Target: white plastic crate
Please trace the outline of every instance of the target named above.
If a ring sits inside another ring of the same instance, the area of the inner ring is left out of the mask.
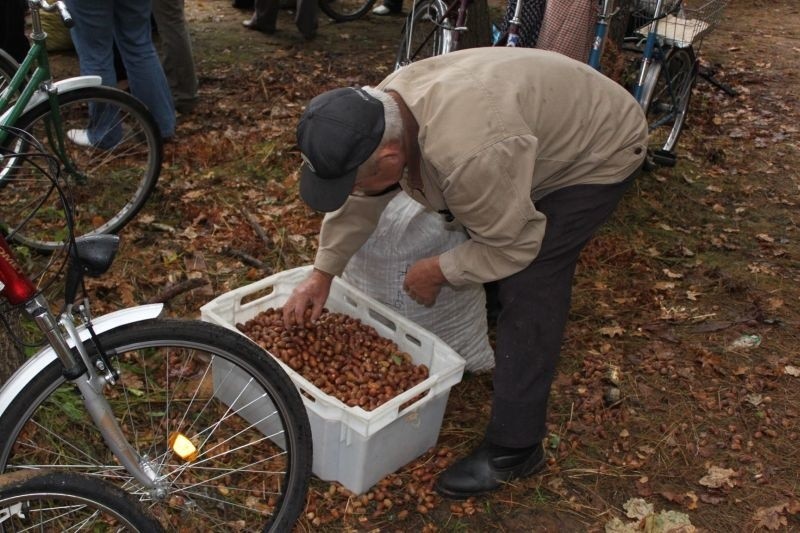
[[[465,360],[436,336],[336,277],[333,282],[326,306],[330,311],[349,315],[375,328],[380,335],[393,341],[412,357],[414,364],[426,364],[429,369],[429,378],[371,411],[349,406],[322,391],[285,364],[279,362],[300,391],[308,414],[312,432],[314,457],[312,470],[320,479],[337,481],[355,493],[363,493],[378,481],[419,456],[436,444],[450,389],[462,379]],[[201,318],[237,331],[236,324],[245,322],[270,307],[281,307],[295,286],[307,277],[312,267],[306,266],[283,272],[219,296],[201,308]],[[242,390],[228,380],[217,396],[229,405]],[[242,415],[252,423],[258,421],[260,409],[254,408]],[[401,410],[400,406],[422,393],[427,394]],[[214,367],[215,375],[226,373],[231,369]],[[259,426],[263,433],[270,436],[272,428]]]

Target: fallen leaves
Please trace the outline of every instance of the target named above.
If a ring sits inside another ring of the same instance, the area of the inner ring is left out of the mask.
[[[688,515],[675,511],[660,511],[655,514],[654,505],[640,498],[632,498],[623,505],[627,517],[635,520],[631,522],[625,522],[616,516],[605,524],[605,533],[636,533],[640,532],[653,533],[693,533],[698,530],[692,524]]]
[[[735,486],[733,478],[737,476],[736,470],[724,468],[711,465],[708,469],[708,473],[698,481],[699,484],[707,487],[716,489],[725,488],[731,488]]]
[[[800,511],[800,501],[796,500],[787,502],[783,502],[777,505],[769,507],[756,509],[752,519],[756,527],[771,530],[777,530],[788,526],[787,514],[795,515]]]
[[[599,328],[598,332],[602,335],[608,337],[620,337],[625,333],[625,329],[619,326],[608,326]]]
[[[784,373],[793,377],[800,377],[800,367],[799,367],[792,365],[786,365],[784,368]]]

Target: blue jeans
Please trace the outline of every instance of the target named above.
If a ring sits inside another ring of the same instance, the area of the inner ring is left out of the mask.
[[[117,45],[127,72],[130,91],[151,111],[163,138],[174,136],[176,119],[174,105],[166,78],[152,41],[150,24],[151,0],[65,0],[76,22],[70,33],[80,61],[80,71],[82,75],[99,75],[104,85],[115,87],[118,80],[114,67],[113,44]],[[89,136],[93,143],[109,132],[102,131],[98,119],[94,116]]]

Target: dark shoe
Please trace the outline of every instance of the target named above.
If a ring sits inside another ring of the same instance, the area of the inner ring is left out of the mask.
[[[187,99],[185,100],[176,100],[174,105],[177,112],[183,115],[191,114],[194,110],[197,104],[197,99]]]
[[[253,18],[248,20],[242,21],[242,25],[246,28],[258,31],[264,33],[269,34],[273,34],[276,32],[276,28],[265,27],[260,25],[256,23],[255,18]]]
[[[544,468],[546,460],[542,447],[538,445],[534,447],[532,451],[528,448],[520,451],[501,448],[487,444],[483,444],[467,456],[459,460],[439,476],[435,486],[438,493],[448,498],[455,499],[465,499],[498,489],[503,483],[528,476],[540,471]]]

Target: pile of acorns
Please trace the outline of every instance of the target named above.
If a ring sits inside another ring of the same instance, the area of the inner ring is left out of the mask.
[[[375,329],[350,316],[325,310],[315,323],[309,322],[310,308],[306,313],[304,324],[286,328],[283,323],[281,308],[269,308],[243,324],[239,323],[235,326],[251,339],[323,391],[352,407],[358,406],[367,411],[372,410],[428,378],[428,369],[426,365],[415,365],[408,353],[400,351],[396,343],[380,336]]]

